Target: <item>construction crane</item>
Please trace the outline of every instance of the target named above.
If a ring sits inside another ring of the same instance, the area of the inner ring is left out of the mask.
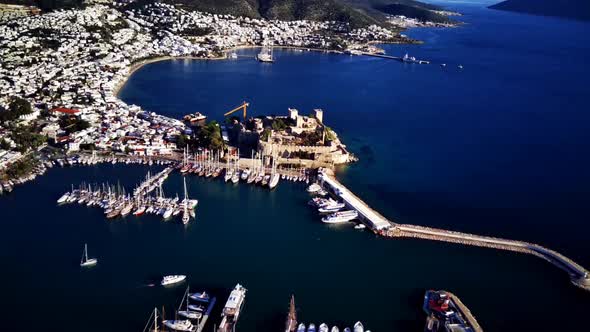
[[[251,105],[250,104],[244,101],[240,106],[224,114],[224,117],[229,115],[242,109],[243,109],[243,116],[244,120],[246,120],[247,112],[247,107]]]

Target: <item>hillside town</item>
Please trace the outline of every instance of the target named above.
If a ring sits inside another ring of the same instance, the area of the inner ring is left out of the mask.
[[[0,153],[0,171],[6,179],[8,169],[28,157],[34,163],[35,149],[47,145],[65,153],[73,153],[87,149],[109,152],[151,156],[169,156],[178,148],[177,139],[191,131],[182,121],[147,111],[138,106],[127,104],[117,98],[118,90],[133,70],[148,60],[181,57],[212,59],[223,58],[233,47],[267,45],[343,51],[376,42],[411,42],[397,32],[376,25],[360,29],[351,29],[348,24],[339,22],[281,21],[237,17],[184,10],[167,4],[159,3],[137,6],[115,2],[111,4],[88,5],[83,9],[59,10],[41,14],[29,8],[3,15],[4,20],[0,24]]]

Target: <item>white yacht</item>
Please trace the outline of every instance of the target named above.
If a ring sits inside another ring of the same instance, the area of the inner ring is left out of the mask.
[[[237,284],[230,294],[230,295],[223,309],[222,314],[222,320],[219,327],[218,332],[227,332],[234,331],[242,308],[245,300],[246,290],[241,284]]]
[[[92,266],[97,264],[97,259],[95,258],[88,258],[87,243],[86,245],[85,243],[84,250],[80,265],[82,267],[87,267]]]
[[[178,331],[193,331],[194,329],[194,325],[188,320],[164,320],[163,323],[165,326],[171,329]]]
[[[316,332],[316,329],[315,324],[311,323],[311,325],[310,323],[307,329],[307,332]]]
[[[323,323],[319,326],[319,332],[329,332],[329,328],[327,324]]]
[[[346,206],[345,205],[344,203],[332,203],[321,207],[318,210],[318,212],[323,213],[330,213],[337,212]]]
[[[164,276],[162,280],[161,281],[161,285],[164,286],[170,285],[182,282],[183,281],[186,279],[186,275],[167,275],[169,276]]]
[[[359,321],[357,322],[356,322],[354,326],[354,330],[352,331],[357,332],[364,332],[364,328],[363,324]]]
[[[300,323],[297,328],[297,332],[305,332],[306,328],[305,324],[301,323]]]
[[[332,332],[339,332],[339,328],[337,326],[333,326],[331,330],[329,331]]]
[[[346,223],[351,221],[357,218],[359,213],[355,210],[350,210],[346,211],[336,212],[327,216],[323,218],[322,217],[322,222],[327,223],[335,224],[342,223]]]
[[[188,310],[181,310],[177,313],[181,316],[188,319],[192,319],[196,320],[201,318],[203,314],[200,312]]]
[[[312,183],[307,189],[307,192],[312,193],[316,193],[320,191],[322,189],[320,185],[316,183]]]

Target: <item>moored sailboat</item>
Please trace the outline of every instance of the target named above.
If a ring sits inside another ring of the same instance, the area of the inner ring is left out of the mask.
[[[97,259],[95,258],[89,258],[88,255],[87,244],[85,244],[83,253],[80,265],[82,267],[87,267],[92,266],[97,264]]]

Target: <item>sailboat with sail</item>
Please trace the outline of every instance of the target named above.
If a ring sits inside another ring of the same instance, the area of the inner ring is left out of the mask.
[[[272,47],[267,46],[269,45],[264,45],[264,46],[261,51],[256,57],[258,61],[268,63],[272,63],[274,62],[273,51]]]
[[[82,267],[86,267],[93,266],[97,264],[97,259],[95,258],[89,258],[88,255],[87,244],[85,244],[83,253],[80,265]]]

